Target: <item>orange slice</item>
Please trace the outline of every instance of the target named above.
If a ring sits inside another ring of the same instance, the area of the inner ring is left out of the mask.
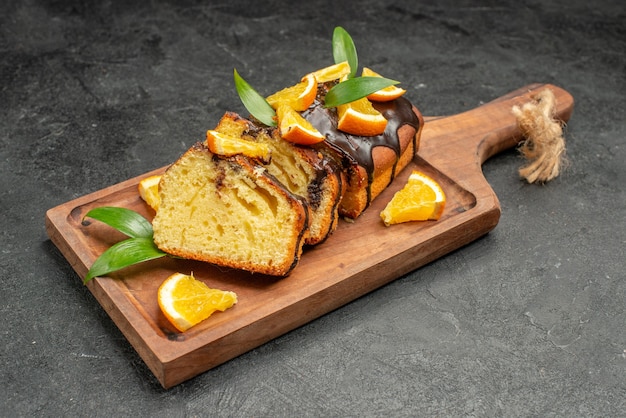
[[[140,196],[152,209],[157,210],[160,202],[159,189],[159,183],[162,175],[154,175],[145,178],[140,181],[138,185],[138,189]]]
[[[440,186],[436,181],[424,174],[414,170],[410,175],[407,183],[400,191],[396,192],[391,200],[380,214],[383,221],[387,226],[400,223],[413,221],[438,220],[443,212],[445,206],[446,198],[444,193]]]
[[[314,76],[318,83],[323,83],[340,79],[341,78],[350,74],[350,66],[347,60],[343,62],[326,67],[310,73]]]
[[[384,102],[393,100],[403,95],[407,91],[394,85],[393,85],[377,91],[367,96],[368,99],[372,101]],[[381,75],[366,67],[362,70],[362,76],[378,77],[382,77]]]
[[[355,101],[342,105],[337,106],[337,110],[339,118],[338,123],[338,129],[350,134],[362,136],[375,136],[383,133],[388,122],[381,113],[376,110],[368,99],[364,97]]]
[[[289,106],[282,103],[277,109],[278,124],[281,137],[290,142],[303,145],[310,145],[324,141],[325,137],[295,110]]]
[[[203,282],[196,279],[191,275],[187,275],[180,273],[175,273],[167,278],[158,289],[158,304],[165,316],[179,331],[183,332],[205,320],[216,311],[224,311],[237,303],[237,296],[234,292],[211,289]]]
[[[287,104],[298,111],[304,111],[312,104],[315,99],[317,92],[317,82],[315,76],[310,73],[302,78],[301,82],[297,84],[281,90],[265,98],[272,108],[277,109],[278,105],[282,103]]]
[[[247,140],[226,134],[213,130],[207,130],[206,144],[212,153],[225,156],[231,156],[239,154],[242,154],[249,157],[259,159],[264,162],[269,162],[271,157],[271,152],[269,146],[265,144]]]

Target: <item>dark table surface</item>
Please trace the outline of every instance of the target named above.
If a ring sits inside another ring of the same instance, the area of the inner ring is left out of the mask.
[[[626,13],[622,1],[511,1],[497,2],[363,1],[256,2],[218,1],[88,2],[3,1],[0,7],[0,197],[2,249],[0,253],[1,370],[0,409],[5,416],[621,416],[626,415],[626,290],[625,276],[626,216]],[[532,186],[519,179],[520,155],[511,149],[485,162],[484,173],[501,201],[502,218],[490,234],[341,308],[170,390],[164,390],[47,236],[43,219],[48,208],[170,163],[214,125],[225,110],[243,111],[232,84],[232,68],[269,92],[284,87],[307,72],[332,63],[331,33],[340,24],[354,37],[361,63],[400,81],[425,115],[457,114],[531,83],[553,83],[571,92],[577,104],[566,130],[568,168],[554,182]]]

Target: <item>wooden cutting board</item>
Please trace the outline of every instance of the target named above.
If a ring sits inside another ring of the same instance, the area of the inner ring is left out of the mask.
[[[532,95],[549,87],[557,97],[557,118],[567,122],[573,110],[574,101],[569,93],[553,85],[537,84],[525,87],[477,108],[454,116],[426,118],[418,155],[385,192],[379,196],[355,223],[341,221],[336,231],[325,243],[305,251],[298,267],[286,278],[277,278],[220,268],[205,263],[165,258],[130,267],[110,277],[96,278],[86,285],[165,388],[178,384],[302,325],[355,299],[488,233],[499,221],[500,207],[497,197],[482,174],[481,164],[494,154],[516,145],[522,139],[511,107],[529,102]],[[137,190],[138,181],[148,175],[163,172],[162,168],[68,202],[46,211],[46,228],[49,236],[81,278],[103,250],[126,237],[104,224],[83,218],[90,209],[100,206],[119,206],[133,209],[150,219],[154,215],[139,196]],[[212,287],[236,292],[239,300],[237,305],[223,313],[216,313],[207,320],[184,333],[177,332],[160,312],[157,302],[157,289],[164,279],[174,272],[191,273]],[[440,220],[408,223],[385,227],[378,216],[394,192],[402,187],[413,169],[427,173],[441,184],[447,197],[447,205]]]

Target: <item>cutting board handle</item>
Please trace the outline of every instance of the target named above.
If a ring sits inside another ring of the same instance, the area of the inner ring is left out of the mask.
[[[524,138],[512,110],[513,106],[521,106],[531,101],[534,96],[545,89],[550,89],[554,93],[556,101],[555,118],[564,123],[568,121],[573,111],[574,99],[568,92],[561,88],[550,84],[531,84],[471,110],[451,116],[439,117],[425,117],[425,125],[422,132],[419,155],[444,173],[449,171],[461,183],[474,180],[476,173],[482,175],[481,165],[489,158],[498,153],[517,145]],[[454,170],[445,169],[451,164],[455,164]]]

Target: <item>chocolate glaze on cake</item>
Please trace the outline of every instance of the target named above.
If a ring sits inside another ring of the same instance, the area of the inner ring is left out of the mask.
[[[420,120],[414,112],[412,103],[403,96],[390,102],[374,103],[375,108],[382,113],[388,122],[384,134],[366,137],[352,135],[341,131],[337,127],[338,116],[335,108],[325,108],[321,100],[317,100],[303,115],[312,125],[326,137],[325,144],[340,155],[341,163],[345,169],[350,170],[357,166],[363,167],[368,175],[367,199],[369,204],[371,200],[371,186],[375,165],[373,154],[374,148],[380,146],[388,148],[394,151],[396,155],[396,163],[402,152],[400,137],[398,131],[404,125],[411,125],[417,133],[421,130]],[[416,138],[413,137],[413,150],[417,149]],[[394,165],[391,179],[395,178],[395,163]]]

